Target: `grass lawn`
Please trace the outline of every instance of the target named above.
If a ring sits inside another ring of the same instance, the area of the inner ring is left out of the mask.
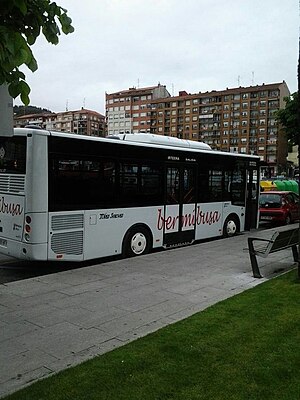
[[[187,319],[167,327],[118,349],[34,384],[5,398],[12,400],[67,400],[114,399],[140,400],[153,399],[157,400],[170,399],[211,399],[216,400],[245,399],[300,400],[300,286],[295,269],[289,273],[260,285],[239,295],[217,304]]]

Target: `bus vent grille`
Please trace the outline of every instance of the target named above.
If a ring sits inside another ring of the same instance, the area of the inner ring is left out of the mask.
[[[51,249],[54,253],[58,254],[75,255],[79,255],[83,254],[83,231],[74,231],[76,232],[71,232],[57,233],[53,234],[51,238]]]
[[[0,190],[1,192],[10,193],[24,193],[25,185],[25,176],[23,175],[1,175],[0,178]]]
[[[55,231],[56,230],[78,229],[82,229],[84,226],[84,215],[82,214],[70,214],[68,215],[53,215],[51,219],[51,229]]]

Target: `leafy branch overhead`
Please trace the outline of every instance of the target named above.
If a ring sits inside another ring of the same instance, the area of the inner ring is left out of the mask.
[[[0,85],[7,83],[10,95],[14,98],[20,96],[22,101],[25,105],[29,105],[29,98],[30,88],[26,81],[25,74],[18,68],[25,64],[32,72],[36,71],[38,67],[37,62],[30,48],[35,42],[38,37],[42,33],[48,42],[56,45],[59,41],[59,37],[61,33],[68,34],[74,31],[71,18],[67,14],[67,10],[48,0],[0,0]]]
[[[282,124],[287,136],[289,142],[293,145],[298,145],[300,131],[299,112],[298,113],[299,107],[299,100],[298,91],[287,97],[284,98],[285,103],[285,108],[277,111],[276,119]]]

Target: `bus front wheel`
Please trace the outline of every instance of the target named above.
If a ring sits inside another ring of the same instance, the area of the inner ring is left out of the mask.
[[[233,215],[229,215],[226,219],[224,224],[223,231],[223,236],[226,237],[230,237],[234,236],[238,233],[240,228],[239,225],[239,221],[237,216]]]
[[[146,254],[150,251],[152,246],[151,233],[146,227],[142,226],[135,226],[130,229],[126,234],[124,238],[123,245],[123,255],[127,257],[131,257]]]

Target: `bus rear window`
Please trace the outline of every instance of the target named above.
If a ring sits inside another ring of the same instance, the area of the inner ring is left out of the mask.
[[[26,170],[26,137],[16,137],[6,138],[0,137],[0,172],[4,173],[21,174],[25,174]]]

